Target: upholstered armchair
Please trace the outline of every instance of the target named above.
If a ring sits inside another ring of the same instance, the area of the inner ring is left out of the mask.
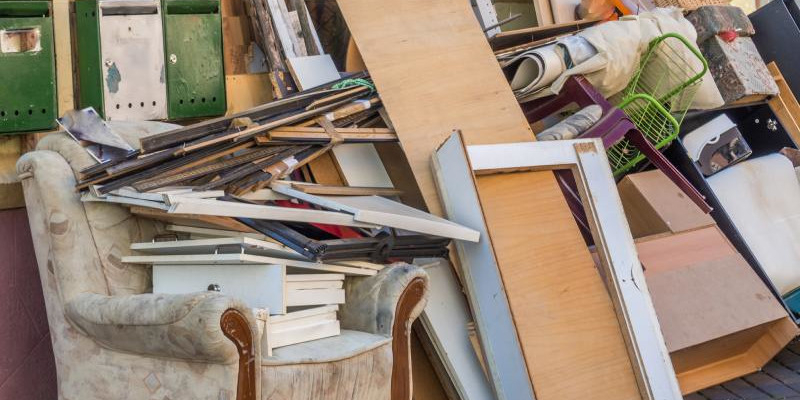
[[[59,398],[64,400],[153,399],[211,399],[218,400],[249,399],[411,399],[409,337],[411,325],[426,303],[428,277],[421,268],[406,263],[388,267],[375,277],[349,279],[345,282],[347,303],[341,307],[340,318],[343,330],[340,336],[279,348],[269,357],[260,352],[260,329],[251,309],[238,300],[216,292],[205,292],[183,295],[152,294],[150,267],[121,263],[121,257],[131,254],[130,242],[149,240],[163,229],[162,223],[131,215],[126,208],[107,203],[82,203],[75,189],[76,172],[94,163],[87,153],[62,132],[45,137],[34,152],[25,154],[17,163],[17,171],[22,181],[43,289],[58,375]],[[170,128],[166,123],[118,124],[113,127],[134,145],[138,136]]]

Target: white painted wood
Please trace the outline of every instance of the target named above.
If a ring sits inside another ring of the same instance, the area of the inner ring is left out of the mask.
[[[284,200],[288,200],[289,197],[275,192],[270,189],[260,189],[258,190],[241,195],[240,197],[247,200],[256,201],[265,201]]]
[[[340,75],[330,55],[326,54],[318,55],[287,58],[287,64],[291,74],[301,91],[332,82],[340,79]]]
[[[327,305],[332,304],[343,304],[345,301],[345,293],[344,289],[305,289],[301,290],[287,290],[286,295],[287,306],[291,307],[300,306]]]
[[[285,269],[283,265],[270,264],[240,265],[169,265],[153,264],[153,293],[182,294],[206,291],[210,284],[216,284],[220,286],[222,293],[243,300],[249,307],[262,308],[268,308],[271,313],[282,314],[286,312],[285,291],[284,281]]]
[[[81,197],[81,201],[86,202],[101,202],[128,205],[133,205],[156,209],[163,210],[167,210],[170,208],[163,203],[134,198],[110,195],[107,195],[103,197],[98,197],[90,192],[84,192]]]
[[[362,268],[373,269],[377,271],[384,269],[387,265],[373,263],[365,261],[352,260],[354,261],[337,261],[333,262],[334,264]]]
[[[393,188],[392,182],[373,143],[344,143],[333,147],[332,153],[342,176],[347,186],[378,187]]]
[[[293,282],[316,281],[343,281],[345,278],[344,274],[327,273],[329,274],[287,274],[287,282]]]
[[[493,2],[490,0],[475,0],[476,5],[474,9],[482,28],[484,29],[496,25],[498,22],[496,11]],[[501,32],[499,27],[495,27],[485,32],[487,36],[492,37]]]
[[[546,141],[481,145],[472,145],[467,147],[467,151],[471,165],[475,175],[491,174],[501,172],[562,169],[571,169],[577,162],[577,157],[571,143],[590,143],[594,139],[580,139],[569,141],[570,145],[565,145],[563,141]]]
[[[420,316],[420,322],[432,341],[435,351],[443,363],[446,371],[462,400],[491,400],[495,398],[469,338],[467,324],[472,320],[466,300],[450,264],[446,260],[441,261],[425,267],[430,283],[430,293],[426,307]]]
[[[433,169],[442,204],[448,218],[455,222],[480,231],[480,242],[455,241],[455,246],[461,266],[460,274],[474,315],[474,320],[491,383],[498,400],[535,399],[533,390],[499,271],[483,216],[470,165],[462,142],[458,134],[453,134],[433,155]]]
[[[101,62],[105,116],[106,120],[158,120],[167,118],[166,84],[164,78],[165,59],[164,54],[161,2],[156,0],[100,0],[99,5],[99,22],[101,59],[96,61]],[[156,13],[126,13],[126,15],[112,15],[112,10],[149,8],[156,9]]]
[[[583,139],[490,145],[468,146],[467,150],[474,174],[481,174],[498,172],[565,168],[573,170],[589,222],[606,280],[628,348],[643,398],[655,400],[682,398],[674,370],[655,313],[632,238],[601,139]]]
[[[270,323],[274,325],[290,321],[306,319],[306,318],[326,314],[334,313],[338,311],[340,305],[324,305],[326,306],[315,307],[297,311],[288,312],[283,315],[277,315],[270,318]]]
[[[287,282],[286,288],[289,290],[320,289],[339,289],[343,288],[344,281],[304,281],[300,282]]]
[[[267,0],[267,4],[269,8],[269,13],[272,18],[274,27],[285,56],[287,58],[297,57],[305,54],[298,53],[295,44],[296,40],[293,40],[289,27],[289,23],[280,6],[283,2],[283,8],[285,8],[284,0]]]
[[[363,276],[371,276],[377,274],[377,271],[372,270],[296,260],[269,257],[237,253],[235,254],[213,254],[191,255],[159,255],[137,256],[128,256],[122,257],[122,263],[145,264],[180,265],[202,264],[225,265],[250,264],[278,264],[303,270],[337,273],[342,273],[346,275]]]
[[[382,225],[410,231],[450,238],[477,242],[480,236],[478,231],[463,226],[405,205],[401,203],[378,196],[329,196],[315,195],[302,192],[282,183],[273,186],[273,190],[329,209],[351,213],[357,221]]]
[[[290,345],[339,335],[340,333],[340,325],[338,320],[331,321],[327,320],[288,330],[275,332],[268,330],[268,336],[267,340],[270,348],[276,348]]]
[[[222,190],[210,190],[208,191],[194,191],[175,193],[162,193],[163,200],[165,204],[169,205],[173,204],[176,200],[190,198],[204,199],[215,198],[225,196],[225,192]]]
[[[651,399],[683,399],[650,296],[635,246],[601,139],[596,139],[593,148],[576,143],[572,143],[577,155],[580,180],[579,185],[585,209],[592,228],[592,235],[605,271],[605,277],[625,334],[630,342],[628,348],[640,382],[640,389],[647,392]]]
[[[174,225],[167,225],[166,230],[174,232],[187,233],[194,235],[204,236],[208,238],[221,237],[248,237],[260,240],[271,240],[263,234],[223,230],[217,229],[204,228]]]
[[[353,216],[348,214],[328,211],[271,206],[203,199],[197,199],[179,198],[168,209],[168,213],[208,215],[247,218],[286,221],[340,225],[367,228],[380,228],[374,224],[356,221]]]
[[[326,312],[316,312],[312,315],[276,320],[271,319],[270,327],[273,332],[278,332],[288,331],[304,327],[313,324],[329,321],[333,321],[337,320],[337,310],[330,310]],[[324,306],[293,312],[289,312],[287,315],[313,310],[325,308],[329,306]],[[286,315],[277,315],[273,318],[280,318]],[[338,307],[338,305],[333,306]]]
[[[129,187],[116,190],[109,192],[109,194],[122,197],[126,197],[139,199],[158,202],[164,202],[164,192],[145,192],[143,193]],[[169,193],[182,193],[191,192],[191,189],[184,189],[180,190],[176,190]],[[96,187],[97,186],[93,186],[93,192]]]
[[[135,243],[131,243],[131,249],[150,254],[182,255],[223,253],[242,252],[250,254],[272,257],[276,257],[305,260],[303,256],[291,249],[282,245],[247,237],[230,237],[228,238],[217,238],[190,240],[164,241]]]

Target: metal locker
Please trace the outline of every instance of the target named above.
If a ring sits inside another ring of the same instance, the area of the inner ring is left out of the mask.
[[[50,1],[0,1],[0,133],[13,133],[27,131],[54,129],[57,110],[52,15]]]
[[[176,119],[220,115],[226,112],[225,79],[223,67],[220,4],[219,0],[164,0],[163,6],[166,59],[168,111],[169,119]]]

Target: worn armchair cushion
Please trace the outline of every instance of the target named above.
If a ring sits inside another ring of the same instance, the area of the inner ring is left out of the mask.
[[[220,326],[221,315],[229,309],[234,309],[245,315],[250,315],[249,309],[240,301],[216,292],[201,292],[181,295],[147,294],[120,296],[106,296],[88,293],[79,295],[65,306],[67,318],[80,330],[105,347],[115,350],[143,355],[218,363],[231,363],[238,360],[238,354],[232,342],[223,335]]]

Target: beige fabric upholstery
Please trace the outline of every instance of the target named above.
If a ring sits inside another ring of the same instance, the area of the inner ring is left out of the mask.
[[[40,141],[37,151],[23,155],[16,165],[22,180],[48,316],[58,375],[59,398],[63,400],[122,399],[235,399],[238,374],[238,358],[235,346],[220,331],[220,316],[226,310],[235,309],[247,317],[259,352],[261,341],[252,312],[240,301],[222,294],[205,292],[185,295],[150,294],[151,275],[148,267],[121,263],[121,257],[132,253],[128,246],[134,241],[148,240],[163,228],[161,224],[131,215],[124,207],[100,203],[81,203],[75,189],[75,172],[94,163],[84,150],[64,134],[53,134]],[[375,277],[347,282],[348,304],[342,308],[343,336],[276,349],[273,357],[263,359],[256,383],[262,399],[306,399],[310,398],[373,399],[390,398],[392,359],[390,331],[397,299],[411,278],[426,275],[419,267],[404,265],[386,270]],[[170,127],[166,125],[151,125],[146,129],[127,127],[125,138],[135,144],[136,136]]]

